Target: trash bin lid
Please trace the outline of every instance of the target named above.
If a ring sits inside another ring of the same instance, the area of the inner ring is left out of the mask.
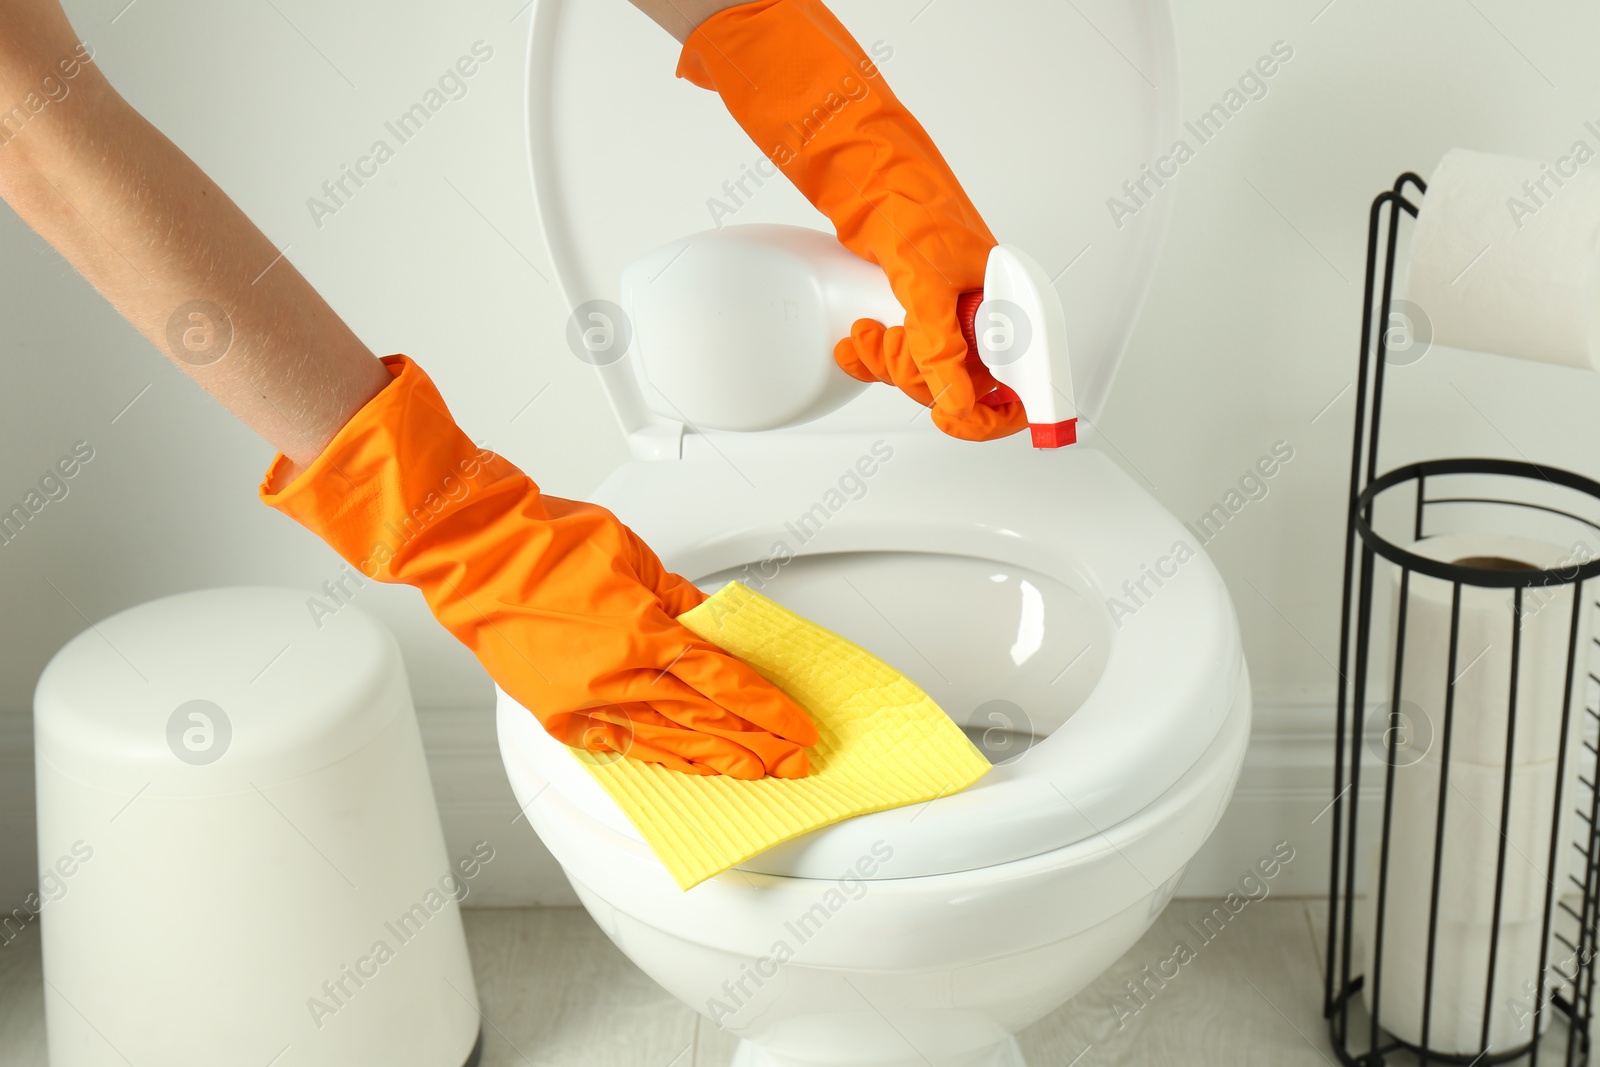
[[[247,790],[320,769],[360,749],[409,705],[409,692],[398,647],[389,630],[353,606],[287,588],[231,587],[184,593],[138,605],[93,624],[58,651],[42,674],[34,696],[36,758],[77,779],[118,792],[176,795],[211,794]]]

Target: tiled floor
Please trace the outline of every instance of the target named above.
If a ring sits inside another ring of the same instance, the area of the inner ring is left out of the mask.
[[[1319,965],[1320,902],[1270,899],[1251,904],[1171,980],[1135,1015],[1111,1007],[1124,982],[1171,953],[1186,922],[1212,909],[1214,902],[1177,900],[1132,952],[1080,996],[1022,1034],[1021,1043],[1033,1067],[1189,1064],[1198,1067],[1319,1067],[1333,1062],[1320,1012],[1322,992]],[[734,1043],[711,1023],[667,995],[621,955],[581,909],[467,910],[466,927],[486,1019],[485,1067],[725,1067]],[[17,1067],[46,1067],[37,932],[30,932],[0,952],[0,1063]]]

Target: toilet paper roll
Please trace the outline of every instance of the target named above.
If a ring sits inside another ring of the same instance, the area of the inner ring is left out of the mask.
[[[1574,589],[1567,585],[1523,590],[1510,804],[1502,822],[1513,628],[1513,590],[1462,586],[1458,628],[1452,730],[1442,842],[1436,828],[1443,762],[1444,705],[1448,685],[1452,583],[1414,573],[1410,578],[1400,692],[1405,725],[1395,755],[1384,921],[1380,1023],[1398,1038],[1419,1043],[1435,851],[1440,854],[1440,883],[1429,1046],[1438,1051],[1472,1055],[1481,1049],[1491,936],[1498,929],[1490,1030],[1491,1047],[1500,1051],[1532,1040],[1531,1015],[1547,892],[1565,886],[1574,831],[1573,804],[1562,802],[1554,879],[1550,878],[1551,838]],[[1467,565],[1543,569],[1571,566],[1568,549],[1523,538],[1454,534],[1428,538],[1407,547],[1419,556]],[[1374,964],[1378,848],[1372,847],[1356,924],[1369,975]],[[1582,733],[1577,724],[1569,730],[1564,797],[1572,797]],[[1398,572],[1389,632],[1398,631]],[[1499,926],[1493,924],[1497,883],[1500,887]],[[1503,876],[1497,879],[1501,843],[1506,847]],[[1371,1012],[1371,982],[1362,993]]]
[[[1514,625],[1513,590],[1462,586],[1455,666],[1456,689],[1452,711],[1450,759],[1492,767],[1505,763]],[[1555,761],[1564,707],[1573,586],[1540,586],[1523,591],[1513,764]],[[1401,694],[1404,725],[1396,761],[1407,762],[1442,745],[1448,685],[1452,583],[1413,573],[1409,585]],[[1569,550],[1529,539],[1462,534],[1427,538],[1406,547],[1416,554],[1440,561],[1493,560],[1504,566],[1545,569],[1572,565]],[[1400,575],[1395,571],[1390,633],[1397,629]],[[1576,743],[1578,730],[1572,729],[1568,745]],[[1384,698],[1393,692],[1391,674]],[[1386,702],[1374,709],[1381,716]]]
[[[1600,367],[1600,273],[1595,266],[1600,240],[1600,177],[1580,170],[1569,176],[1535,161],[1455,149],[1446,153],[1430,178],[1413,233],[1404,294],[1430,321],[1433,343],[1588,369]]]
[[[1436,1052],[1471,1056],[1481,1051],[1488,963],[1488,943],[1478,924],[1440,920],[1437,930],[1427,1045]],[[1383,1029],[1412,1045],[1421,1045],[1426,967],[1427,917],[1425,905],[1422,911],[1391,912],[1385,926],[1378,1019]],[[1501,1052],[1532,1040],[1533,984],[1539,968],[1541,923],[1532,920],[1502,924],[1495,963],[1489,1038],[1491,1048]],[[1358,902],[1358,911],[1368,912],[1363,959],[1364,967],[1363,1000],[1369,1014],[1372,1010],[1374,959],[1370,915],[1373,905],[1370,897]],[[1547,1004],[1540,1020],[1540,1033],[1547,1031],[1552,1011]]]
[[[1441,862],[1439,913],[1441,918],[1465,924],[1480,924],[1478,938],[1485,945],[1493,912],[1501,830],[1504,770],[1451,761],[1447,780],[1446,815]],[[1441,764],[1431,756],[1409,766],[1396,766],[1391,819],[1386,911],[1392,918],[1401,913],[1426,925],[1432,882]],[[1511,801],[1504,828],[1506,851],[1501,906],[1502,923],[1542,917],[1549,874],[1551,820],[1554,814],[1555,763],[1512,766]],[[1557,886],[1569,848],[1563,835],[1557,847]],[[1376,865],[1370,870],[1370,894],[1376,895]]]

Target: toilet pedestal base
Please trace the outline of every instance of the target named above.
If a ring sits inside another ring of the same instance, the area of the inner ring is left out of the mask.
[[[975,1058],[964,1058],[958,1062],[933,1059],[912,1052],[905,1060],[891,1060],[851,1061],[836,1059],[802,1061],[776,1057],[748,1041],[740,1042],[729,1067],[1027,1067],[1016,1038],[1012,1037],[988,1053]]]

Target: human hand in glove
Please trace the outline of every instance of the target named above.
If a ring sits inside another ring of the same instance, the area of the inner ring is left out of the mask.
[[[677,69],[678,75],[718,93],[737,122],[813,205],[832,221],[841,244],[884,270],[906,314],[903,328],[859,319],[833,353],[841,368],[860,380],[889,382],[932,410],[933,421],[947,434],[969,440],[986,440],[1012,434],[1028,426],[1022,405],[979,361],[963,331],[970,328],[990,249],[998,244],[925,130],[897,99],[857,41],[818,0],[758,0],[713,13],[688,34]],[[962,294],[971,294],[957,314]]]
[[[419,367],[402,355],[383,360],[394,379],[347,423],[306,470],[291,480],[281,455],[262,484],[262,500],[305,525],[369,578],[418,587],[438,620],[474,653],[495,681],[565,744],[611,752],[693,774],[724,774],[740,779],[804,777],[810,769],[805,749],[819,738],[812,722],[794,702],[743,662],[697,637],[674,619],[707,599],[694,585],[665,569],[653,552],[610,512],[596,505],[546,496],[530,478],[502,457],[474,445],[455,424],[435,387]]]

